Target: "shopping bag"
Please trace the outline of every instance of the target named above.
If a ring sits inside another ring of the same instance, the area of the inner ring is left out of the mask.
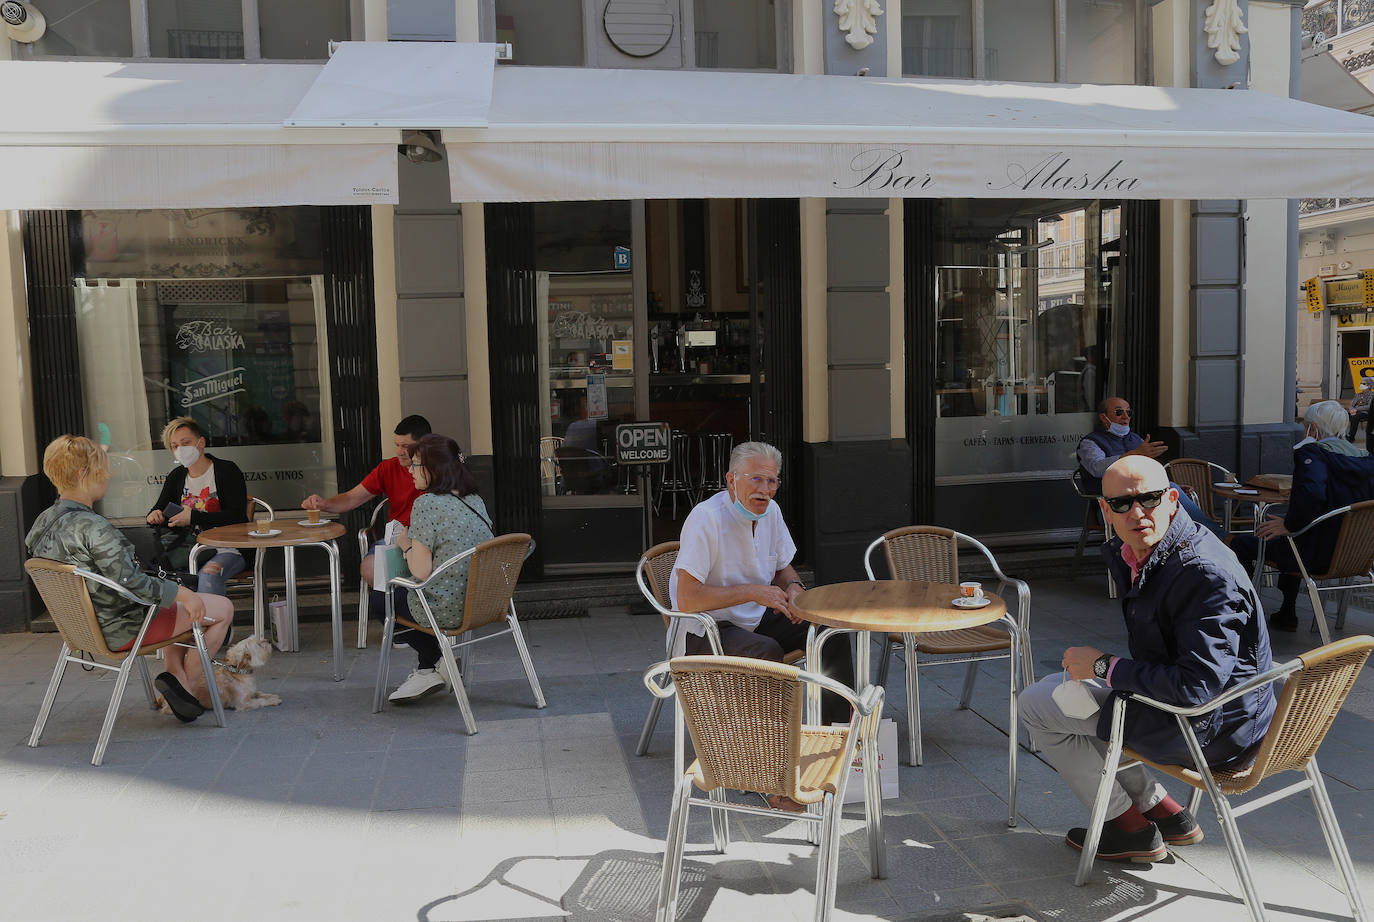
[[[897,731],[895,719],[882,719],[878,728],[877,739],[879,754],[879,773],[882,799],[892,799],[898,797],[899,787],[897,748]],[[864,802],[864,770],[861,740],[856,749],[846,788],[844,804]]]
[[[398,544],[380,544],[375,545],[374,574],[373,587],[379,589],[383,588],[390,579],[400,577],[410,577],[410,572],[406,563],[404,552]]]
[[[288,606],[286,600],[280,600],[274,596],[268,606],[270,616],[272,636],[272,643],[278,651],[290,651],[290,628]]]

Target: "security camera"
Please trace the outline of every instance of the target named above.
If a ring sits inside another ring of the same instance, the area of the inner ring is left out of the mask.
[[[442,147],[435,132],[422,130],[423,131],[410,131],[403,134],[400,150],[410,161],[416,163],[437,162],[443,159]]]
[[[46,23],[42,13],[30,4],[19,0],[5,0],[0,5],[0,18],[4,23],[9,37],[16,42],[29,43],[37,41],[45,33]]]

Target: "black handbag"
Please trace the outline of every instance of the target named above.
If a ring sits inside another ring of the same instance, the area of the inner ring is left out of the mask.
[[[189,528],[172,528],[156,524],[152,528],[154,539],[151,562],[139,561],[144,572],[161,579],[170,579],[181,585],[194,590],[198,584],[198,577],[189,572],[189,552],[196,542],[197,530]]]

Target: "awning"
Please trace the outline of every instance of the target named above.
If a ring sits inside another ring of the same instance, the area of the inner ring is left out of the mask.
[[[334,205],[396,202],[396,130],[305,131],[282,124],[325,66],[320,64],[232,63],[0,62],[0,84],[9,87],[0,125],[0,209],[160,208],[310,204]]]
[[[708,72],[498,66],[487,128],[445,130],[452,198],[459,202],[702,197],[926,197],[1202,199],[1374,196],[1374,120],[1306,103],[1252,91]]]
[[[1302,99],[1310,103],[1351,112],[1366,114],[1374,113],[1374,94],[1327,51],[1320,51],[1306,55],[1301,62],[1301,77]]]

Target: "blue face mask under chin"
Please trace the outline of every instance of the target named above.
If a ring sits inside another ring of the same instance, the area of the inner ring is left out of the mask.
[[[767,514],[767,510],[763,513],[754,513],[747,508],[742,502],[736,499],[734,503],[735,510],[746,519],[752,521],[757,521],[763,518]]]
[[[1128,424],[1120,423],[1111,423],[1109,427],[1110,433],[1120,438],[1123,438],[1130,433],[1130,428]]]

